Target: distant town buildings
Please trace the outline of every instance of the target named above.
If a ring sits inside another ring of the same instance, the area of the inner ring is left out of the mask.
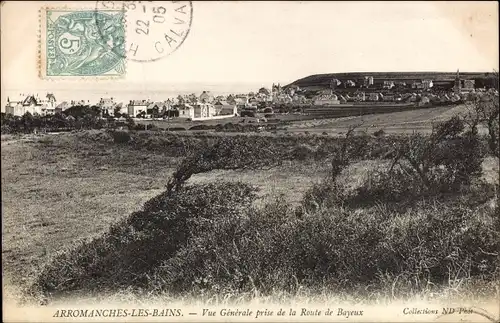
[[[383,85],[383,89],[392,89],[395,85],[394,81],[384,81]]]
[[[227,101],[223,100],[219,100],[214,103],[215,111],[216,115],[233,115],[231,116],[237,115],[237,108],[235,104],[229,104]]]
[[[368,87],[367,88],[373,85],[374,84],[374,80],[373,76],[365,76],[364,81],[364,87]]]
[[[214,100],[214,96],[209,92],[211,91],[203,91],[199,98],[200,102],[205,103],[212,103]]]
[[[146,114],[148,106],[152,103],[148,100],[132,100],[129,102],[128,109],[128,115],[133,118],[134,118],[141,114]]]
[[[423,88],[426,89],[431,89],[433,86],[433,80],[422,80]]]
[[[55,96],[51,93],[47,93],[45,97],[40,98],[38,94],[32,95],[34,94],[27,95],[21,94],[17,100],[12,100],[9,98],[7,98],[7,104],[5,108],[6,113],[14,115],[21,116],[28,112],[32,114],[47,115],[52,115],[56,113],[57,102]]]
[[[113,99],[112,97],[110,98],[101,98],[98,104],[98,105],[101,109],[103,115],[114,116],[114,111],[116,104]]]
[[[386,103],[393,102],[426,104],[427,100],[433,103],[455,102],[467,100],[472,94],[487,90],[481,88],[477,90],[476,85],[484,86],[482,80],[462,79],[458,69],[455,75],[445,80],[438,78],[434,80],[427,76],[420,79],[403,76],[399,79],[384,76],[377,80],[374,76],[353,76],[353,79],[346,78],[328,77],[329,84],[325,82],[320,85],[314,84],[309,90],[306,86],[302,88],[294,84],[283,87],[280,83],[273,83],[270,88],[262,87],[255,92],[251,91],[245,94],[237,93],[216,96],[209,91],[198,93],[185,94],[162,101],[156,101],[141,99],[131,100],[127,103],[118,103],[114,97],[103,97],[96,103],[92,103],[88,100],[74,100],[58,103],[53,93],[48,93],[40,98],[37,94],[23,94],[14,99],[7,97],[6,113],[21,116],[28,112],[32,114],[49,115],[61,112],[73,106],[96,106],[100,108],[102,117],[110,116],[117,117],[117,112],[121,116],[129,116],[133,118],[167,118],[174,117],[196,119],[216,118],[236,115],[244,111],[263,111],[267,108],[272,109],[273,105],[316,105],[321,106],[383,102]]]
[[[374,102],[374,101],[378,101],[379,99],[379,94],[377,93],[369,93],[369,95],[368,100]]]
[[[321,90],[319,94],[313,98],[313,104],[316,105],[333,105],[340,104],[340,102],[338,99],[337,95],[334,94],[332,89],[327,89],[322,91]]]

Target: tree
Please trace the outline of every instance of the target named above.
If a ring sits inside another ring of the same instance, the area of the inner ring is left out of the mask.
[[[26,112],[21,118],[21,123],[22,121],[23,127],[25,132],[30,132],[33,125],[33,117],[31,113],[30,112]]]
[[[121,117],[121,112],[120,114],[121,108],[120,106],[116,106],[114,109],[114,117],[118,118]]]
[[[486,124],[488,131],[488,145],[491,152],[498,156],[499,120],[499,98],[497,93],[491,92],[480,96],[477,95],[470,100],[466,105],[467,111],[464,119],[474,135],[478,135],[478,126],[482,123]]]
[[[133,119],[128,115],[126,115],[126,119],[127,125],[130,130],[135,128],[135,123]]]

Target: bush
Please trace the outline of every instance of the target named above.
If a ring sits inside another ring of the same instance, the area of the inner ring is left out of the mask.
[[[450,191],[457,192],[464,186],[470,185],[472,179],[480,176],[482,171],[481,165],[484,157],[484,149],[477,135],[471,132],[463,133],[464,125],[460,118],[456,117],[435,127],[430,137],[425,137],[419,134],[415,134],[402,141],[397,149],[397,156],[393,163],[398,166],[421,185],[423,190],[433,193]]]
[[[204,124],[199,124],[201,125],[196,125],[189,128],[189,130],[211,130],[215,128],[215,126],[206,125]]]
[[[241,117],[256,117],[256,113],[254,111],[242,110],[240,114]]]
[[[308,159],[312,159],[315,156],[316,150],[312,147],[306,144],[302,144],[292,150],[291,156],[292,158],[300,161],[304,161]]]
[[[376,131],[372,134],[376,137],[381,137],[385,135],[385,131],[382,129],[380,129]]]
[[[188,186],[173,192],[165,192],[145,203],[144,209],[113,225],[107,233],[91,241],[85,242],[73,249],[56,256],[50,264],[43,269],[32,287],[32,292],[48,294],[82,289],[101,291],[131,286],[146,286],[153,271],[164,261],[174,256],[194,236],[204,230],[205,224],[239,215],[244,210],[248,208],[248,204],[254,197],[254,188],[240,183],[218,183],[195,186]]]
[[[122,144],[123,144],[127,143],[131,141],[131,136],[129,132],[123,131],[112,131],[111,134],[115,143]]]

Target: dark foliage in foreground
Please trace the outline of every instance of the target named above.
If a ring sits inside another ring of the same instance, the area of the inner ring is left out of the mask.
[[[388,138],[379,138],[378,146],[369,144],[374,138],[366,136],[353,136],[351,132],[330,146],[294,139],[273,142],[264,137],[197,138],[198,145],[172,175],[165,192],[147,202],[143,209],[111,227],[107,233],[57,256],[44,269],[31,287],[30,293],[49,296],[82,289],[91,292],[113,291],[128,287],[155,292],[165,291],[180,294],[260,292],[271,295],[276,289],[294,294],[303,286],[313,289],[327,286],[339,291],[349,291],[363,286],[366,292],[390,293],[394,296],[410,296],[417,292],[433,291],[441,286],[454,287],[476,281],[490,282],[500,279],[500,214],[497,206],[489,207],[483,203],[469,203],[481,195],[496,198],[498,189],[479,181],[480,167],[485,153],[475,133],[465,130],[461,120],[455,119],[437,127],[430,137],[416,135],[400,139],[387,146]],[[192,175],[217,169],[235,169],[273,167],[286,159],[306,160],[315,156],[330,156],[332,172],[325,182],[315,186],[304,197],[302,204],[296,210],[280,199],[260,207],[254,207],[255,189],[243,183],[220,182],[202,185],[185,185]],[[346,192],[337,181],[338,176],[350,163],[376,155],[392,161],[391,167],[353,192]],[[406,208],[391,208],[390,203],[399,199],[407,203]],[[359,209],[361,199],[374,201]],[[137,144],[136,136],[129,144]]]
[[[163,261],[171,258],[196,234],[200,223],[216,221],[218,217],[226,214],[236,216],[246,209],[254,196],[254,190],[247,185],[235,183],[223,183],[197,186],[188,186],[177,192],[166,192],[152,199],[145,204],[143,211],[136,212],[124,220],[113,225],[107,233],[96,239],[84,243],[70,251],[62,253],[54,258],[53,262],[42,271],[33,287],[46,293],[68,291],[82,289],[96,289],[107,290],[129,286],[144,286],[154,271]]]

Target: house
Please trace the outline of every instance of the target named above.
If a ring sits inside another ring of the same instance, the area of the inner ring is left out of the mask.
[[[46,98],[46,100],[42,100],[41,103],[45,108],[45,115],[53,115],[56,113],[57,101],[55,97],[52,93],[47,93]],[[42,108],[42,114],[43,112],[43,106]]]
[[[199,118],[210,118],[216,115],[215,108],[213,104],[209,103],[197,103],[199,104],[194,104],[193,107],[194,119]]]
[[[366,76],[364,77],[364,81],[363,85],[366,87],[369,87],[373,85],[374,83],[374,78],[371,76]]]
[[[152,102],[147,106],[146,111],[146,116],[149,117],[157,117],[167,111],[170,107],[165,102],[159,101],[155,101],[157,102]]]
[[[379,101],[379,94],[377,93],[369,93],[368,101]]]
[[[463,85],[462,90],[470,91],[474,89],[475,87],[475,80],[473,80],[467,79],[469,80],[463,80]]]
[[[145,115],[147,112],[147,107],[152,103],[148,100],[130,100],[128,107],[128,115],[133,118],[135,118],[140,114],[144,113]]]
[[[187,104],[183,104],[175,105],[174,108],[175,109],[179,111],[179,118],[187,118],[194,119],[194,109],[192,105],[185,103]]]
[[[331,89],[335,89],[343,83],[339,80],[335,78],[333,78],[330,82],[330,87]]]
[[[293,100],[291,96],[287,93],[280,93],[276,95],[275,95],[273,99],[273,102],[276,103],[285,104],[289,104],[293,102]]]
[[[101,98],[98,104],[98,105],[101,109],[103,115],[115,116],[114,115],[114,109],[116,105],[112,97],[110,98]]]
[[[32,114],[47,115],[51,115],[55,114],[57,105],[55,96],[51,93],[47,93],[46,97],[43,99],[39,98],[38,94],[36,95],[26,95],[21,94],[18,100],[11,101],[10,98],[7,98],[7,103],[5,109],[6,113],[14,115],[21,116],[28,112]]]
[[[417,89],[421,90],[426,89],[428,88],[429,84],[423,83],[425,82],[414,81],[411,86],[412,89]],[[432,84],[432,81],[429,83]]]
[[[405,101],[409,103],[410,102],[416,102],[418,97],[416,93],[407,93],[409,94],[405,95]]]
[[[353,101],[358,101],[362,102],[366,101],[366,97],[365,92],[358,92],[353,99],[355,100]]]
[[[344,83],[345,87],[355,87],[356,85],[356,83],[355,82],[351,80],[348,80]]]
[[[71,100],[70,103],[70,107],[77,106],[90,106],[90,101],[88,100],[86,101],[82,99],[83,100]]]
[[[234,104],[229,104],[227,101],[223,100],[219,100],[214,104],[216,116],[217,115],[233,115],[233,116],[237,115],[237,106]]]
[[[399,81],[401,82],[395,82],[395,84],[396,88],[401,89],[403,89],[407,87],[407,83],[403,81]]]
[[[227,102],[230,104],[234,104],[240,109],[242,109],[248,106],[249,106],[249,104],[248,97],[245,95],[237,95],[232,99],[229,97],[228,96]]]
[[[307,101],[306,97],[304,95],[295,93],[292,98],[292,102],[296,104],[305,104]]]
[[[335,95],[331,89],[327,89],[329,90],[324,90],[319,92],[318,95],[313,98],[313,104],[316,105],[325,105],[340,104],[340,102],[338,99],[337,95]]]
[[[265,95],[263,96],[268,96],[270,95],[270,91],[267,89],[263,87],[259,89],[258,94]]]
[[[299,86],[295,85],[290,85],[286,90],[287,94],[293,97],[294,94],[296,93],[300,90]]]
[[[422,80],[423,89],[430,89],[432,88],[434,84],[433,85],[433,80]]]
[[[236,100],[234,96],[231,94],[227,96],[225,100],[228,104],[236,104]]]
[[[430,103],[431,101],[427,96],[423,96],[420,100],[420,102],[418,102],[418,105],[425,105]]]
[[[383,89],[393,89],[391,88],[395,87],[395,85],[394,81],[384,81],[383,84]]]
[[[55,108],[55,113],[61,113],[70,107],[69,103],[66,101],[61,102],[63,103],[58,104]]]
[[[214,100],[214,96],[209,92],[211,91],[203,91],[201,95],[199,97],[199,101],[202,103],[212,103]]]

